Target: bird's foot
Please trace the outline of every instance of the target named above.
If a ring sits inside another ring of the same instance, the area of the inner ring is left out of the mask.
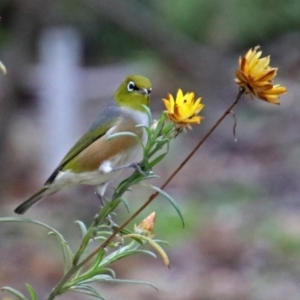
[[[97,196],[100,202],[100,206],[103,207],[105,205],[105,201],[107,201],[107,200],[103,195],[96,191],[95,193]]]
[[[118,226],[113,220],[110,214],[108,214],[106,218],[105,218],[108,223],[108,226],[112,229],[118,228]],[[104,196],[97,192],[94,193],[98,196],[98,197],[100,201],[100,208],[102,209],[104,206],[104,202],[108,200],[104,197]],[[98,214],[96,214],[95,219],[99,218],[98,217]]]
[[[136,171],[140,173],[140,174],[145,176],[145,175],[149,174],[143,170],[142,166],[138,163],[134,162],[134,163],[127,164],[113,169],[113,171],[116,171],[128,168],[132,168]]]
[[[106,220],[108,222],[108,226],[112,229],[114,230],[115,229],[119,227],[117,224],[117,223],[114,222],[111,216],[112,215],[107,215]]]

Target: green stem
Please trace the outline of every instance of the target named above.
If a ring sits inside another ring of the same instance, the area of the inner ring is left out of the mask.
[[[47,299],[48,300],[52,300],[57,296],[61,294],[62,292],[61,290],[65,283],[80,269],[80,267],[73,265],[70,269],[63,277],[58,283],[54,289],[52,291]]]
[[[48,300],[52,300],[61,293],[61,289],[68,280],[84,265],[91,259],[100,251],[109,245],[120,231],[122,230],[138,215],[154,200],[159,193],[155,191],[148,199],[132,216],[119,227],[98,247],[93,251],[84,259],[78,264],[73,264],[71,268],[64,276],[61,280],[53,290],[47,299]],[[199,142],[196,146],[186,158],[169,177],[162,185],[159,189],[164,189],[171,181],[182,168],[189,160],[208,138],[231,111],[239,101],[244,94],[245,90],[241,88],[235,100],[218,120],[214,125],[208,132]],[[76,263],[78,262],[81,255],[78,258],[77,253],[75,254],[76,259]]]

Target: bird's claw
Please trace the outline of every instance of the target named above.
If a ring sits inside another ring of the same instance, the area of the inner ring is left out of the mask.
[[[135,162],[133,163],[127,164],[120,167],[114,168],[113,171],[117,171],[120,170],[127,168],[132,168],[139,173],[144,176],[148,175],[149,173],[149,171],[144,171],[142,166],[141,165],[141,164]]]
[[[144,176],[149,175],[147,174],[149,173],[144,171],[139,163],[132,163],[130,167],[131,167],[136,171],[142,175]]]

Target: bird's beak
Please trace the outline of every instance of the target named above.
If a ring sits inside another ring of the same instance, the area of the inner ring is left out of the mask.
[[[149,90],[145,88],[137,90],[140,91],[138,92],[144,95],[149,95],[151,91],[149,88]]]

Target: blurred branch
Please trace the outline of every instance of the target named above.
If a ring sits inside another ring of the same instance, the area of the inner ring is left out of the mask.
[[[220,66],[224,63],[224,58],[213,50],[197,43],[190,39],[185,35],[177,31],[168,24],[163,18],[151,11],[138,1],[108,0],[83,0],[95,13],[134,35],[139,38],[141,42],[146,44],[161,56],[162,59],[167,62],[178,71],[189,75],[196,80],[209,80],[215,82],[220,77],[215,75],[219,73]]]
[[[0,60],[0,69],[5,76],[7,72],[6,68],[2,62]]]

